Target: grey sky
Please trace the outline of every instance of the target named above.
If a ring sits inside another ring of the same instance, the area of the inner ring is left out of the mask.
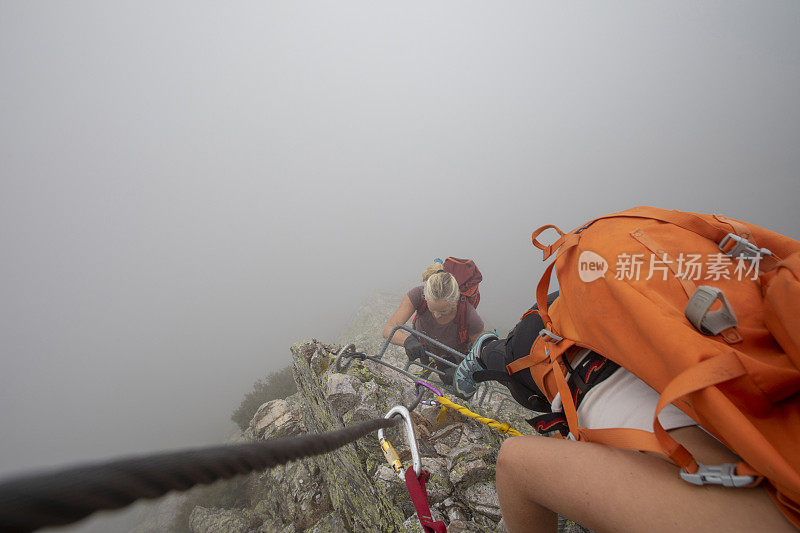
[[[29,467],[215,441],[222,437],[232,410],[257,377],[288,363],[288,345],[302,338],[333,339],[364,296],[377,289],[407,290],[434,256],[473,256],[483,272],[481,311],[490,322],[507,328],[528,307],[543,263],[530,242],[530,230],[549,222],[568,229],[600,214],[641,204],[727,214],[798,237],[800,214],[800,5],[796,2],[265,2],[215,3],[0,2],[0,302],[0,474]]]

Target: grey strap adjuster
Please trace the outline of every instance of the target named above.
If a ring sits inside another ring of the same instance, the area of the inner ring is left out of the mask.
[[[732,463],[727,463],[719,465],[705,465],[698,462],[698,472],[691,474],[682,469],[680,473],[681,478],[690,483],[697,485],[717,484],[727,487],[739,488],[748,486],[755,482],[755,476],[747,475],[736,475],[736,464]]]
[[[699,286],[688,302],[685,309],[685,315],[695,328],[704,333],[712,335],[716,335],[727,329],[737,326],[738,322],[735,314],[724,294],[720,289],[709,286]],[[721,303],[721,309],[710,311],[711,307],[718,299]]]
[[[718,246],[720,251],[735,259],[743,258],[751,261],[758,260],[762,257],[772,255],[771,251],[765,248],[759,248],[748,240],[733,233],[728,233],[720,242]],[[725,247],[732,241],[736,242],[731,249],[726,251]]]
[[[546,341],[551,342],[556,344],[563,340],[563,337],[557,335],[545,328],[544,328],[539,331],[539,336],[545,339]]]

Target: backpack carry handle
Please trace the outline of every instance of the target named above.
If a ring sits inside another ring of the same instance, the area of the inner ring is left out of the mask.
[[[545,260],[552,255],[552,253],[560,247],[563,243],[565,238],[565,233],[555,225],[549,224],[540,227],[532,233],[532,242],[535,247],[543,251],[543,260]],[[555,242],[548,246],[546,246],[539,242],[538,237],[548,229],[554,229],[559,234],[559,238]]]

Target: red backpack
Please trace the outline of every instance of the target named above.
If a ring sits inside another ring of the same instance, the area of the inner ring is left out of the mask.
[[[443,263],[444,270],[454,276],[459,285],[459,290],[463,300],[465,300],[477,309],[480,299],[479,285],[482,280],[482,275],[474,262],[470,259],[464,259],[452,257],[447,257]]]

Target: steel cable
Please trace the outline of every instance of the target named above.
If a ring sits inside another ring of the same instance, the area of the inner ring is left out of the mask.
[[[47,472],[11,479],[0,483],[0,532],[28,532],[42,527],[63,525],[75,522],[99,510],[121,509],[139,499],[159,497],[173,490],[182,491],[198,485],[270,468],[297,459],[330,452],[382,428],[386,429],[400,422],[398,418],[378,418],[331,432],[278,439],[263,442],[210,447],[127,458],[66,468],[55,472]],[[419,402],[420,394],[413,406]]]

